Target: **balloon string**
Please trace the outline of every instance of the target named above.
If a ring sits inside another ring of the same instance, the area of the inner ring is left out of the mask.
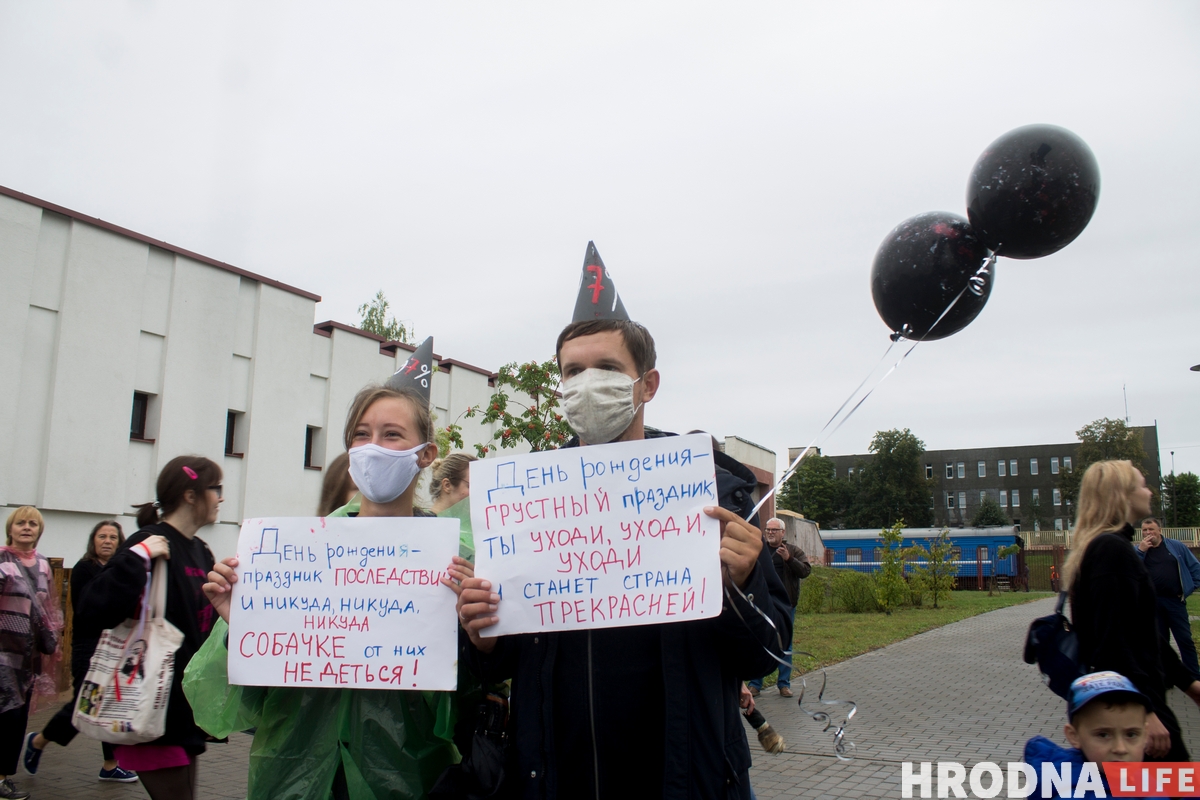
[[[879,362],[874,365],[867,375],[841,405],[809,445],[802,450],[768,492],[763,495],[747,517],[752,519],[762,507],[797,470],[802,460],[814,447],[822,445],[842,427],[874,392],[929,335],[954,307],[968,290],[972,284],[968,283],[939,315],[924,336],[918,339],[910,339],[913,343],[875,384],[841,418],[833,429],[826,433],[830,426],[857,395],[886,360],[893,347],[903,338],[910,338],[899,332],[893,334],[891,342]],[[985,261],[979,272],[985,273],[990,263]],[[910,329],[905,325],[902,332]],[[994,262],[994,256],[989,260]]]
[[[843,415],[842,413],[887,359],[892,350],[910,329],[907,325],[891,337],[891,342],[880,359],[840,406],[814,438],[791,463],[782,476],[754,507],[747,518],[753,518],[765,503],[797,470],[802,460],[818,442],[822,444],[838,431],[841,427],[939,324],[969,289],[973,291],[973,284],[969,282],[948,305],[921,339],[910,339],[912,343],[873,386]],[[736,592],[749,607],[770,626],[775,636],[779,651],[788,658],[781,658],[764,646],[763,650],[782,666],[792,668],[792,649],[783,645],[779,630],[770,616],[757,606],[732,580],[727,565],[722,565],[724,577],[724,593],[730,607],[744,624],[749,625],[731,595],[730,589]],[[846,705],[850,708],[844,722],[834,732],[834,751],[840,760],[851,760],[854,756],[855,744],[845,739],[845,728],[857,711],[857,705],[852,701],[824,700],[825,676],[823,671],[822,687],[818,695],[818,704],[827,706]],[[831,715],[825,712],[803,709],[804,690],[806,686],[802,677],[802,688],[799,700],[802,709],[816,721],[826,723],[824,730],[828,731],[834,725]],[[976,276],[985,275],[995,260],[994,253],[977,271]],[[838,423],[826,434],[830,426],[836,419]]]

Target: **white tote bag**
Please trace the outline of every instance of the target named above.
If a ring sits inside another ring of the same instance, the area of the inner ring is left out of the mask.
[[[152,741],[164,734],[175,664],[175,655],[183,640],[183,632],[164,619],[168,576],[166,558],[157,558],[154,563],[152,575],[144,592],[139,617],[102,632],[76,703],[73,719],[74,728],[87,736],[115,744],[134,744]]]

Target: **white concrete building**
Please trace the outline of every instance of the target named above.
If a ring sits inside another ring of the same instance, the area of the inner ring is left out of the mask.
[[[85,552],[87,533],[100,518],[118,517],[128,533],[136,529],[130,505],[155,500],[154,484],[161,466],[177,455],[195,452],[223,465],[225,499],[218,524],[201,533],[219,559],[234,552],[239,521],[248,516],[313,514],[325,465],[343,450],[342,431],[349,400],[366,384],[385,380],[414,349],[333,321],[312,325],[318,296],[0,186],[0,411],[0,508],[6,516],[13,507],[30,504],[42,510],[48,524],[39,551],[72,565]],[[450,359],[441,359],[430,390],[440,426],[450,423],[468,406],[485,403],[491,395],[490,371]],[[465,443],[490,441],[491,429],[463,418]]]
[[[168,460],[182,454],[205,455],[223,466],[224,501],[219,522],[201,533],[219,559],[235,553],[239,521],[250,516],[305,516],[315,513],[324,466],[342,452],[345,412],[358,389],[391,376],[415,348],[332,321],[312,324],[319,296],[0,186],[0,396],[0,514],[26,504],[41,509],[48,525],[38,550],[71,566],[83,555],[89,530],[101,519],[117,518],[129,534],[137,529],[131,505],[154,501],[156,475]],[[493,391],[491,371],[437,355],[430,397],[441,427],[458,420],[467,446],[492,442],[493,427],[459,416],[469,407],[488,403]],[[775,453],[738,437],[726,437],[721,447],[756,473],[760,496],[773,482]]]

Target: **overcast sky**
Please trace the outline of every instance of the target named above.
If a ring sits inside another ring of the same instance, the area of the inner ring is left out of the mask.
[[[875,250],[889,230],[909,216],[936,209],[965,214],[966,177],[988,142],[1016,126],[1040,121],[1068,127],[1087,141],[1101,164],[1099,208],[1085,233],[1063,252],[1035,261],[1001,260],[988,306],[971,326],[949,339],[923,344],[823,449],[829,454],[863,452],[875,430],[909,426],[931,449],[1067,441],[1091,419],[1124,416],[1123,383],[1132,424],[1159,424],[1163,470],[1200,469],[1200,346],[1200,3],[594,3],[281,3],[0,2],[0,184],[320,294],[317,318],[357,323],[357,307],[382,287],[398,313],[447,356],[492,369],[505,362],[552,357],[554,338],[570,316],[586,243],[593,238],[632,316],[656,336],[664,385],[646,413],[652,426],[739,435],[778,451],[807,443],[885,351],[889,332],[874,310],[867,281]]]

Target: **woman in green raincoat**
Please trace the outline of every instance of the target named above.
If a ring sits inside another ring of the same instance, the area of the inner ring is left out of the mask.
[[[257,728],[251,748],[248,793],[250,800],[297,800],[423,798],[445,768],[460,759],[452,740],[456,715],[455,692],[230,686],[227,677],[227,625],[231,583],[236,582],[237,559],[226,559],[216,566],[204,588],[221,619],[186,671],[184,688],[198,724],[216,738],[236,731]],[[428,401],[412,390],[369,386],[356,396],[347,418],[344,441],[350,454],[350,472],[361,494],[329,516],[430,516],[413,505],[416,475],[437,456]],[[457,563],[448,569],[459,581],[463,575]]]

